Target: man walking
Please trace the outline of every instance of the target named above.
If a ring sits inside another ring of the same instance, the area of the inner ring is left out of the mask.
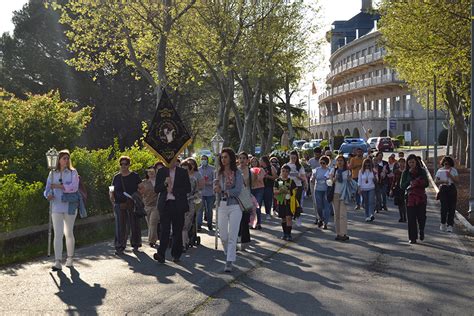
[[[168,246],[171,226],[173,233],[171,254],[173,258],[173,262],[179,262],[182,251],[182,233],[184,222],[184,213],[188,211],[189,207],[187,197],[187,193],[191,192],[191,187],[188,172],[182,168],[177,166],[177,162],[173,162],[170,166],[159,169],[156,177],[155,192],[159,194],[158,203],[158,208],[160,215],[160,244],[157,252],[153,256],[159,263],[165,263],[165,253]]]
[[[204,186],[202,190],[202,206],[198,214],[198,231],[201,231],[201,227],[203,219],[203,213],[204,211],[209,231],[213,231],[212,219],[213,221],[213,208],[215,201],[215,196],[213,190],[213,185],[215,169],[214,167],[209,165],[208,161],[208,157],[205,155],[201,155],[201,165],[199,168],[199,172],[204,180]]]

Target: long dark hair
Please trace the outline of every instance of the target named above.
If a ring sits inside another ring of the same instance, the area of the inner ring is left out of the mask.
[[[342,170],[345,171],[343,170],[347,170],[347,162],[346,158],[342,155],[338,155],[336,158],[336,164],[335,168],[336,170],[340,168],[337,167],[337,160],[341,158],[342,160],[343,158],[344,164]]]
[[[415,160],[416,162],[416,170],[418,175],[419,175],[423,172],[423,168],[420,159],[414,154],[410,154],[407,158],[406,160],[407,164],[407,170],[409,171],[410,167],[409,169],[408,162],[411,160]]]
[[[260,158],[265,164],[267,168],[272,166],[270,162],[269,157],[265,155],[266,156],[263,156]]]
[[[297,158],[295,164],[297,170],[298,172],[301,168],[302,167],[299,160],[299,155],[297,151],[295,150],[294,150],[290,152],[290,156],[293,155],[295,155]]]
[[[235,172],[235,171],[239,170],[237,168],[236,155],[232,148],[227,147],[222,149],[221,154],[226,153],[229,155],[230,161],[230,169]],[[221,157],[219,157],[218,164],[219,170],[219,174],[222,174],[224,170],[224,166],[223,166],[221,161]]]

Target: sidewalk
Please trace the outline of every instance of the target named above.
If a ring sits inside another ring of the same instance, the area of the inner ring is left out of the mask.
[[[252,242],[246,253],[239,252],[234,270],[231,274],[223,272],[225,260],[220,241],[217,252],[214,248],[214,236],[206,233],[201,233],[201,245],[184,253],[179,264],[173,263],[168,251],[166,265],[160,265],[153,258],[154,249],[147,246],[146,237],[143,237],[143,246],[139,252],[133,253],[130,246],[122,257],[114,256],[113,241],[105,242],[76,250],[75,268],[71,269],[64,267],[60,273],[51,272],[52,261],[46,257],[36,261],[0,269],[0,314],[8,313],[21,314],[34,312],[60,314],[66,312],[121,314],[129,312],[137,313],[168,314],[184,314],[190,311],[237,278],[259,264],[266,258],[281,250],[287,243],[277,237],[282,233],[278,218],[273,218],[269,221],[264,221],[262,231],[251,230]],[[305,214],[303,227],[295,228],[293,233],[296,237],[309,228],[313,228],[314,216]],[[309,208],[305,212],[313,212]]]
[[[225,259],[220,244],[218,251],[214,250],[214,237],[203,233],[201,246],[189,250],[183,255],[181,263],[177,264],[167,261],[166,265],[159,265],[152,257],[154,249],[144,246],[140,252],[134,253],[129,250],[121,258],[113,256],[113,242],[107,242],[79,249],[74,269],[63,268],[63,272],[51,273],[51,261],[46,258],[0,270],[0,314],[48,313],[114,314],[136,313],[181,315],[193,312],[240,315],[247,312],[265,312],[307,314],[322,312],[327,314],[368,313],[376,310],[375,314],[400,313],[404,310],[429,314],[434,311],[429,304],[443,304],[443,300],[454,307],[443,312],[463,310],[466,316],[474,307],[471,293],[474,274],[472,257],[456,236],[440,232],[438,209],[434,200],[430,200],[425,242],[408,246],[406,226],[398,222],[397,210],[392,206],[389,211],[377,215],[375,222],[365,224],[363,212],[349,211],[349,234],[352,238],[347,244],[334,241],[333,225],[326,231],[315,228],[313,211],[309,208],[311,201],[306,199],[303,227],[294,229],[295,243],[284,242],[278,238],[282,230],[276,218],[264,223],[262,231],[251,230],[253,242],[247,253],[239,253],[234,272],[229,274],[223,272]],[[242,308],[224,294],[250,275],[262,277],[261,285],[273,290],[269,292],[248,290],[244,297],[252,303],[252,309]],[[297,272],[296,267],[301,267],[306,274],[295,279],[286,290],[277,290],[269,284],[289,282],[281,270]],[[288,293],[301,293],[302,300],[290,306],[286,304],[284,310],[278,309]],[[269,304],[264,310],[257,298],[263,295]],[[226,308],[220,309],[209,302],[225,304]],[[399,302],[393,294],[403,295]],[[318,309],[312,304],[316,299],[319,303]],[[273,271],[279,271],[276,275],[268,274]],[[378,307],[372,310],[372,304]]]

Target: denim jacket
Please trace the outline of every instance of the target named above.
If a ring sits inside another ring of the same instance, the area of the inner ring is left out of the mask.
[[[223,188],[225,193],[226,192],[228,197],[227,200],[227,206],[232,205],[239,205],[237,198],[240,194],[241,191],[243,187],[243,178],[242,174],[240,170],[235,171],[234,185],[230,188],[225,188],[225,183],[224,176],[222,175],[217,175],[216,179],[217,178],[219,179],[221,188]]]
[[[68,202],[68,214],[70,215],[74,215],[77,209],[79,212],[79,214],[81,218],[83,218],[87,217],[87,213],[84,202],[82,196],[79,192],[75,192],[71,193],[63,193],[62,197],[61,198],[62,202]]]

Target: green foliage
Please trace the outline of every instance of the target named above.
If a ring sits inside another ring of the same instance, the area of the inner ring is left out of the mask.
[[[325,140],[322,140],[319,147],[323,150],[324,148],[329,146],[329,140],[323,139]]]
[[[74,103],[61,101],[59,92],[51,92],[45,95],[29,95],[27,100],[20,100],[0,90],[4,97],[0,102],[0,155],[1,159],[0,174],[14,173],[22,180],[32,181],[42,179],[47,172],[46,167],[45,153],[49,148],[54,146],[59,150],[71,146],[81,134],[91,117],[91,109],[86,107],[79,110]]]
[[[0,219],[0,232],[7,232],[22,227],[47,223],[48,219],[48,204],[46,200],[43,196],[44,185],[40,182],[29,183],[19,180],[15,174],[9,174],[0,178]]]
[[[344,140],[344,136],[340,136],[336,135],[334,137],[334,146],[333,150],[339,150],[340,146],[343,144]]]

